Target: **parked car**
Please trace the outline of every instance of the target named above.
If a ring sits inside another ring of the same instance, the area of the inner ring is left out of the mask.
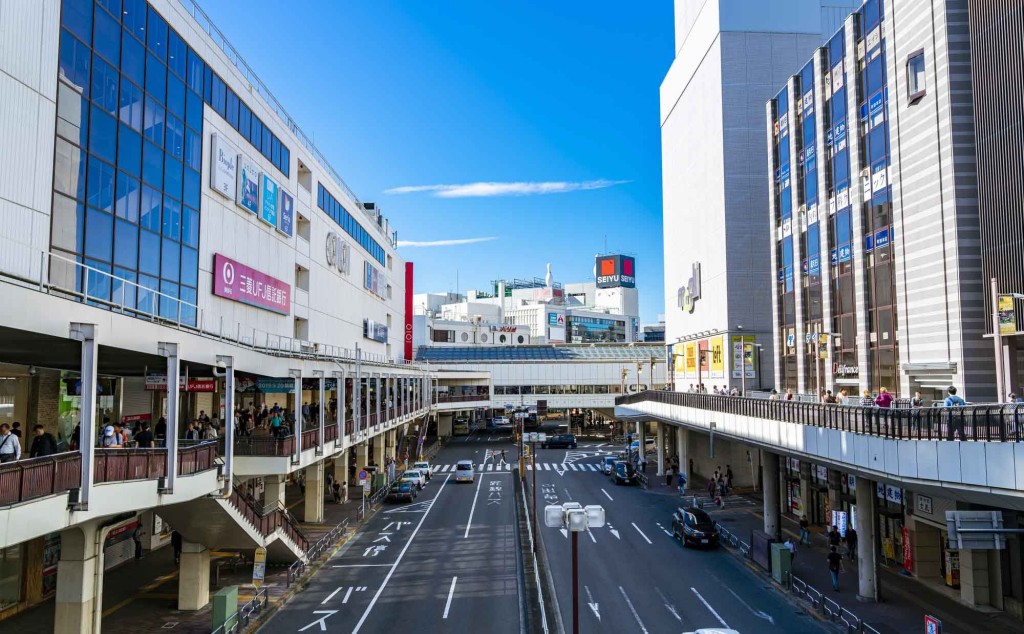
[[[432,476],[432,468],[429,462],[415,462],[412,469],[418,470],[424,477],[428,482]]]
[[[710,517],[705,511],[695,508],[685,508],[679,507],[672,517],[672,533],[673,537],[680,540],[685,547],[690,545],[713,548],[718,547],[719,541],[714,521]]]
[[[631,485],[634,483],[636,475],[634,467],[627,462],[618,459],[614,464],[612,475],[612,479],[616,485]]]
[[[645,454],[649,455],[656,451],[656,442],[654,438],[645,438]],[[629,447],[629,451],[634,451],[638,450],[639,446],[639,440],[633,440]]]
[[[415,485],[409,481],[402,480],[392,483],[387,494],[387,501],[392,502],[412,502],[415,498],[417,494]]]
[[[408,470],[403,473],[400,479],[402,481],[408,481],[415,485],[418,490],[422,490],[426,482],[424,476],[417,470]]]
[[[610,456],[606,456],[603,460],[603,466],[602,464],[603,473],[607,475],[611,475],[613,473],[615,464],[618,460],[616,457]]]
[[[554,448],[564,448],[573,449],[577,448],[577,443],[576,436],[572,434],[559,434],[548,437],[541,445],[541,449]]]

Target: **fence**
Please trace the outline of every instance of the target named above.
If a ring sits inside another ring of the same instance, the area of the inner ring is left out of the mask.
[[[287,574],[286,587],[290,587],[292,583],[304,574],[308,566],[312,565],[317,561],[344,535],[348,528],[349,519],[345,519],[306,550],[306,559],[298,559],[290,565]]]
[[[480,394],[470,394],[452,395],[441,393],[435,393],[433,401],[435,403],[455,403],[479,401],[486,401],[490,399],[489,393],[485,392]]]
[[[298,525],[280,502],[268,509],[261,508],[247,498],[239,488],[235,486],[229,499],[231,504],[255,529],[260,535],[267,536],[279,528],[304,552],[308,550],[308,541]]]
[[[80,486],[81,478],[81,457],[78,451],[61,453],[49,456],[11,462],[0,465],[0,505],[9,505],[64,492]]]
[[[255,595],[252,599],[241,606],[232,615],[228,616],[225,623],[212,631],[212,634],[232,634],[246,631],[253,618],[259,615],[269,605],[269,596],[267,588],[264,587],[257,590]]]
[[[131,449],[104,449],[96,448],[94,456],[94,483],[150,479],[155,479],[166,476],[167,454],[165,448]]]
[[[647,401],[783,422],[826,428],[894,439],[915,440],[965,440],[995,442],[1019,442],[1024,440],[1024,404],[985,404],[955,407],[935,407],[911,409],[813,403],[666,391],[646,391],[617,398],[616,405],[627,405]]]
[[[190,475],[211,469],[216,467],[216,461],[218,442],[215,440],[210,440],[180,448],[178,454],[178,475]]]

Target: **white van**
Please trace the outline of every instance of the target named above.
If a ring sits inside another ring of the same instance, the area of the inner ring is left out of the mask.
[[[471,460],[461,460],[457,462],[455,469],[455,482],[467,482],[472,483],[474,480],[474,466]]]

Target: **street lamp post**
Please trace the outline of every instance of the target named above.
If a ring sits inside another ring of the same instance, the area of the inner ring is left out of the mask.
[[[536,482],[537,473],[536,460],[536,443],[546,441],[546,434],[542,432],[530,432],[527,439],[531,444],[532,487],[532,520],[534,535],[538,529],[537,520],[537,512],[536,493],[537,489]],[[533,552],[536,553],[537,549],[537,539],[533,540]]]
[[[578,534],[591,528],[599,528],[605,525],[605,511],[601,505],[589,505],[585,507],[576,502],[567,502],[560,505],[548,505],[545,509],[545,526],[553,528],[565,528],[571,533],[572,581],[572,603],[573,623],[572,634],[579,634],[578,549]]]

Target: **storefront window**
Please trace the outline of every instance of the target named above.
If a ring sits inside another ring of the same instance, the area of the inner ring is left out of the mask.
[[[0,549],[0,610],[18,604],[21,600],[23,557],[21,544]]]

